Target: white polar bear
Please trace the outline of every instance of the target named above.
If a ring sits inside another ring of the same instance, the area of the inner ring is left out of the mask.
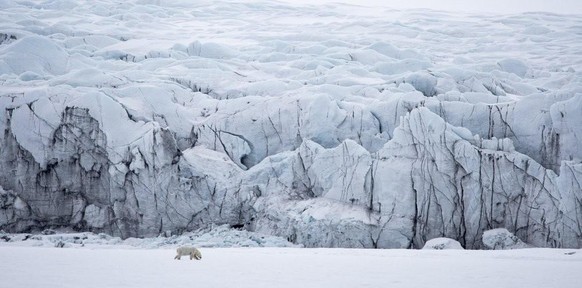
[[[189,255],[191,261],[194,257],[194,259],[199,260],[202,258],[201,253],[198,249],[194,247],[185,246],[177,248],[177,254],[174,259],[180,260],[181,256],[184,256]]]

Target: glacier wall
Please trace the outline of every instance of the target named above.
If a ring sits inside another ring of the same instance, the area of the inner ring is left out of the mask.
[[[296,6],[271,2],[242,3],[222,2],[205,3],[144,1],[117,2],[0,2],[0,148],[0,230],[18,232],[66,226],[79,231],[104,232],[125,238],[177,234],[214,224],[227,224],[282,237],[309,247],[422,248],[429,239],[446,237],[458,240],[465,248],[483,248],[482,231],[504,227],[529,244],[541,247],[582,247],[582,84],[581,20],[574,16],[537,13],[520,15],[457,15],[431,11],[406,11],[338,5]]]

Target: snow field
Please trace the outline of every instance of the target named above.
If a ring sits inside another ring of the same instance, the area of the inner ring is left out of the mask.
[[[267,248],[202,248],[202,261],[188,260],[173,260],[175,249],[73,249],[0,246],[0,287],[39,287],[78,288],[108,287],[112,288],[187,287],[283,287],[470,287],[475,288],[534,287],[578,287],[582,280],[582,251],[561,249],[531,249],[496,251],[442,250],[391,250]]]

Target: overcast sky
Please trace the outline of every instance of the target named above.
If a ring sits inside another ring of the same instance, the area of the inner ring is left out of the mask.
[[[287,2],[317,4],[335,2],[349,3],[369,6],[370,5],[385,6],[399,9],[408,8],[428,8],[432,9],[453,11],[484,12],[511,13],[540,11],[558,13],[582,14],[582,0],[383,0],[289,0],[281,0],[279,1]]]

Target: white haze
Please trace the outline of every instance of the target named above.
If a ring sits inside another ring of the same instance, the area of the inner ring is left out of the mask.
[[[481,0],[445,0],[441,1],[435,0],[390,0],[386,1],[374,0],[282,0],[283,2],[309,4],[349,3],[354,5],[371,6],[380,6],[398,9],[429,9],[451,11],[501,13],[543,12],[577,14],[582,14],[582,2],[578,0],[562,0],[558,1],[538,0],[491,0],[487,1]]]

